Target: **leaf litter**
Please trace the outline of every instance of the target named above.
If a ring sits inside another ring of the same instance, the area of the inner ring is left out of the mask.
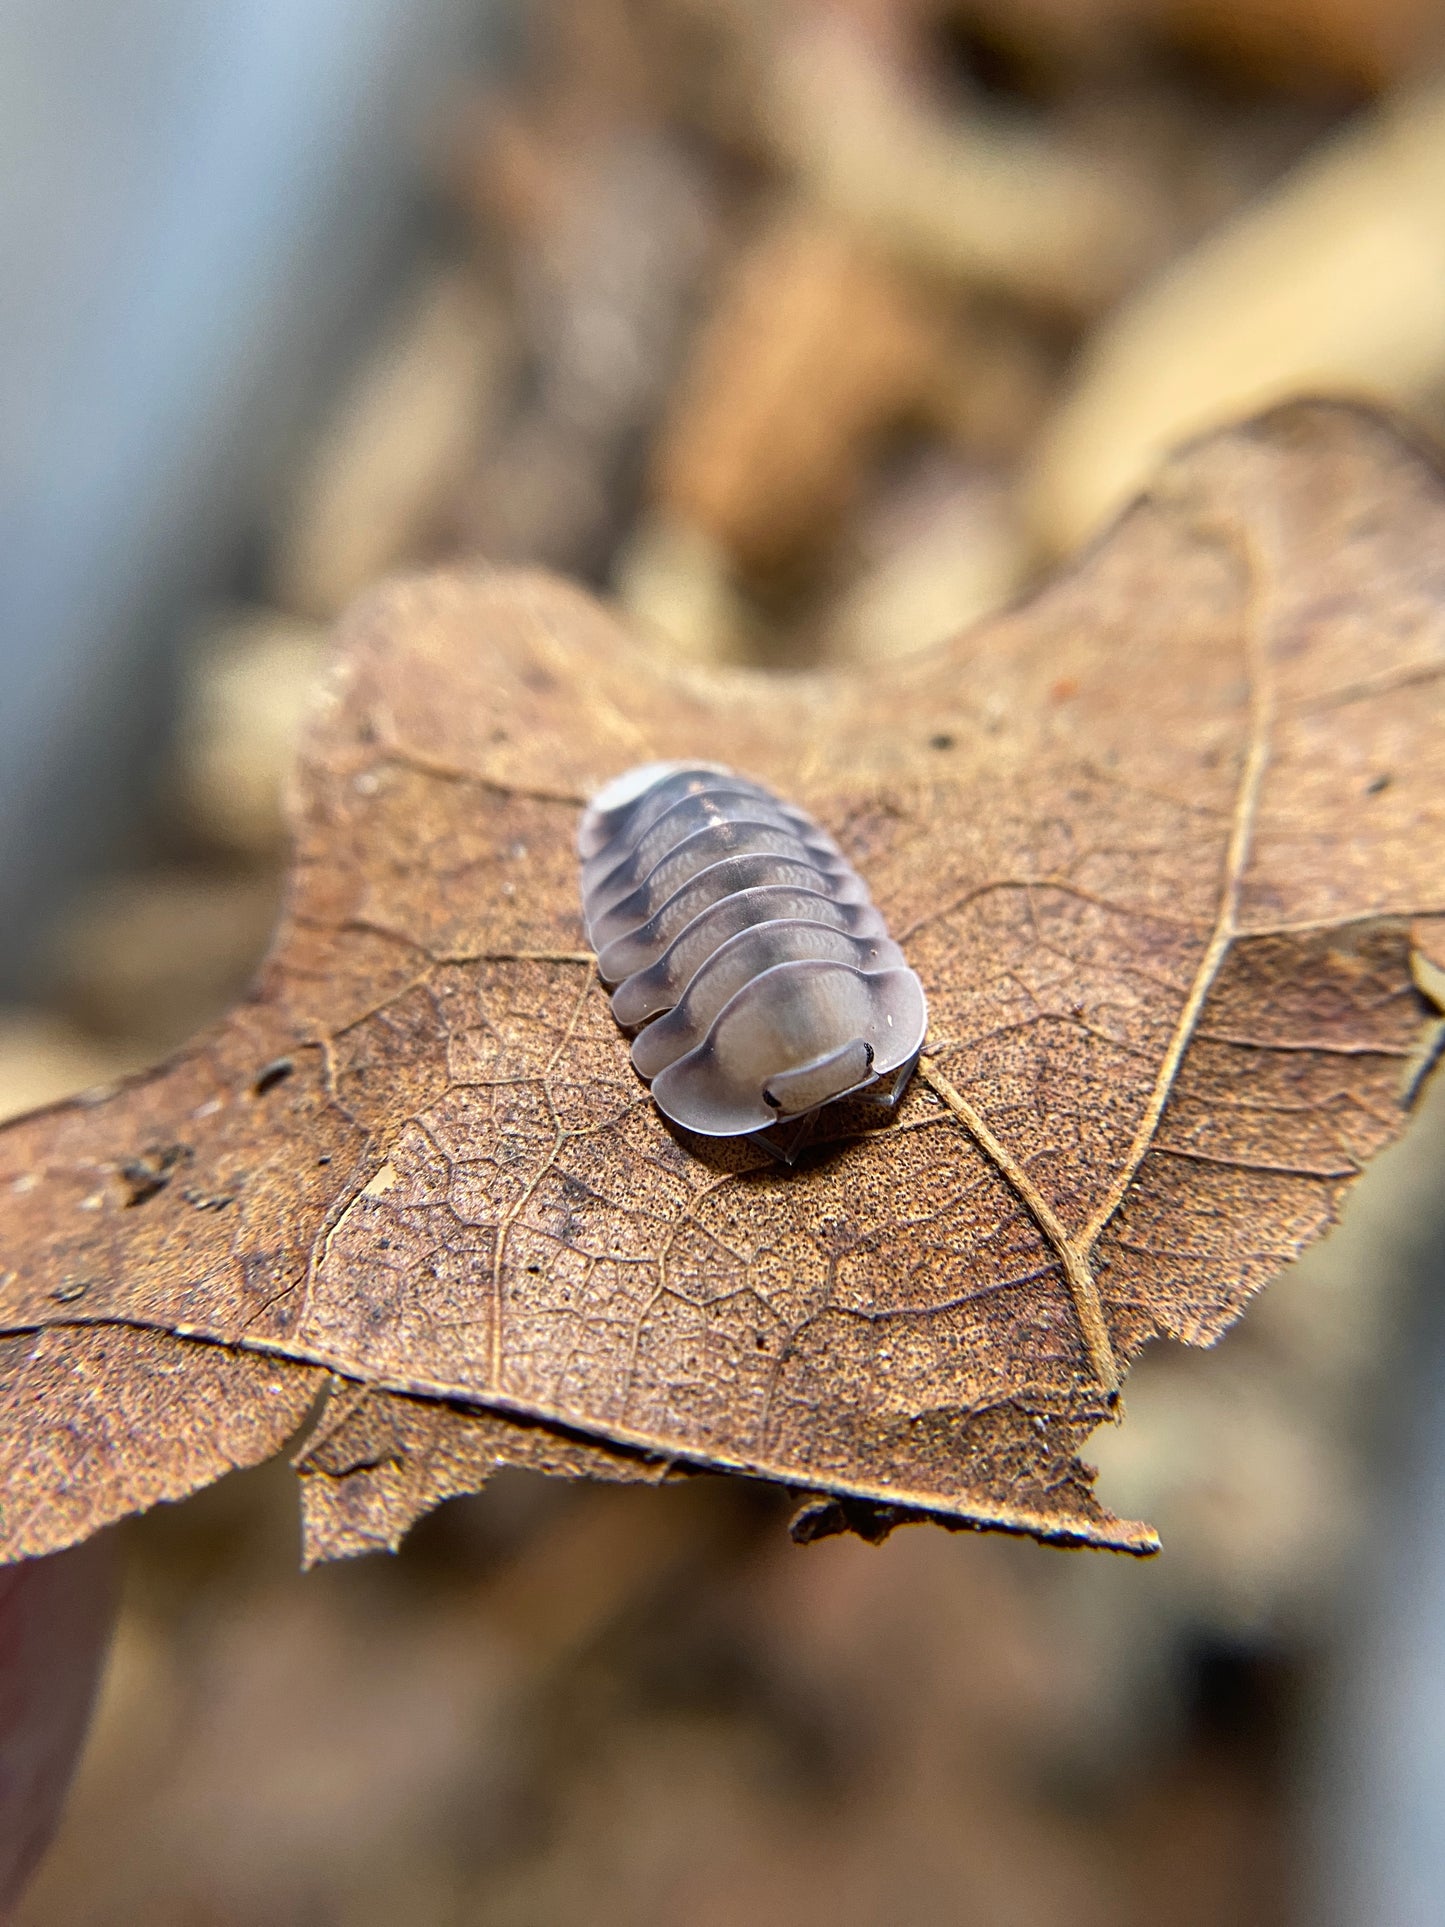
[[[1185,449],[1100,544],[1032,601],[878,677],[840,670],[780,677],[661,664],[590,597],[544,575],[477,571],[403,580],[372,593],[343,624],[319,694],[292,801],[296,849],[281,930],[253,993],[224,1021],[152,1072],[0,1130],[0,1390],[8,1469],[0,1524],[6,1557],[42,1554],[279,1450],[299,1431],[308,1558],[396,1544],[421,1512],[512,1462],[566,1475],[653,1480],[711,1466],[776,1481],[802,1497],[798,1536],[916,1517],[1148,1553],[1153,1530],[1110,1515],[1078,1453],[1152,1338],[1211,1344],[1273,1273],[1331,1225],[1362,1166],[1401,1130],[1418,1086],[1445,909],[1445,493],[1432,466],[1377,418],[1343,406],[1299,403]],[[839,838],[925,983],[933,1022],[923,1065],[891,1125],[843,1111],[792,1171],[751,1146],[690,1139],[661,1120],[635,1076],[581,937],[571,839],[588,792],[629,763],[687,755],[723,760],[793,795]]]

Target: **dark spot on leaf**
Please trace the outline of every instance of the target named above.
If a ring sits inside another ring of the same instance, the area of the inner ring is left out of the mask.
[[[174,1144],[162,1147],[153,1147],[120,1165],[118,1174],[126,1193],[123,1204],[128,1208],[143,1204],[155,1196],[166,1187],[176,1166],[191,1154],[188,1146]]]
[[[182,1199],[196,1210],[221,1210],[232,1204],[237,1194],[232,1192],[207,1193],[192,1187],[186,1187],[181,1192]]]
[[[288,1057],[282,1057],[274,1060],[262,1068],[255,1079],[252,1089],[253,1096],[260,1097],[266,1095],[288,1079],[292,1074],[295,1068],[293,1060]]]
[[[929,737],[929,747],[939,751],[946,751],[952,749],[955,745],[955,736],[946,732],[941,732]]]
[[[1372,796],[1377,795],[1389,788],[1393,780],[1392,773],[1384,772],[1373,778],[1366,786],[1365,793]]]

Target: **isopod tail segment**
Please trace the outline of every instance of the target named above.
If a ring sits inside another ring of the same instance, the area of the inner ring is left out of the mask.
[[[625,773],[605,786],[584,815],[578,837],[584,917],[620,1025],[634,1033],[632,1060],[665,1117],[702,1136],[767,1136],[768,1148],[792,1160],[819,1112],[850,1097],[895,1106],[917,1061],[928,1021],[922,985],[892,940],[861,879],[832,840],[805,812],[717,764],[656,763]]]
[[[814,1108],[749,1134],[749,1138],[784,1165],[791,1166],[809,1145],[820,1117],[833,1105],[849,1099],[891,1115],[895,1111],[919,1061],[916,1054],[887,1078],[880,1077],[870,1070],[859,1083]],[[857,1046],[843,1046],[845,1052]]]
[[[864,1038],[855,1038],[806,1062],[770,1075],[762,1088],[762,1099],[782,1117],[796,1115],[842,1099],[874,1084],[874,1047]]]

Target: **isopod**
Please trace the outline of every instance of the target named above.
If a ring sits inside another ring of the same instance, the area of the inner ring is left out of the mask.
[[[860,1094],[895,1105],[919,1056],[928,1020],[924,993],[861,879],[830,836],[808,815],[757,783],[716,764],[659,761],[630,770],[603,787],[586,810],[578,834],[584,920],[618,1024],[634,1035],[630,1058],[665,1117],[703,1136],[740,1136],[810,1117],[824,1106]]]

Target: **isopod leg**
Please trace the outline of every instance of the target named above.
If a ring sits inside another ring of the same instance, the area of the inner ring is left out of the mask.
[[[915,1070],[918,1060],[915,1056],[886,1078],[880,1078],[876,1084],[859,1094],[864,1101],[889,1110],[896,1108]]]
[[[791,1166],[805,1147],[819,1113],[818,1108],[783,1123],[771,1125],[750,1135],[750,1141],[758,1144],[784,1165]]]

